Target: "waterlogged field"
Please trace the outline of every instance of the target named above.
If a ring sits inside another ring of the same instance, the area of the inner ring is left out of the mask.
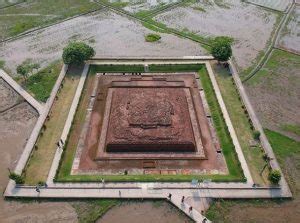
[[[282,31],[279,42],[279,47],[287,49],[295,52],[300,53],[300,7],[298,4],[293,10],[293,11],[290,16],[286,25]]]
[[[186,7],[178,7],[165,12],[155,17],[156,21],[163,23],[170,27],[180,30],[189,31],[204,37],[209,38],[222,35],[229,36],[234,39],[233,52],[234,57],[239,67],[246,68],[250,66],[252,62],[266,46],[279,16],[275,13],[263,9],[253,5],[236,1],[206,1],[206,3],[198,3],[192,4]]]
[[[254,4],[268,8],[276,10],[283,11],[287,10],[288,6],[292,3],[293,0],[247,0],[247,2],[250,2]]]
[[[28,0],[20,4],[0,9],[0,40],[16,35],[36,27],[43,26],[53,23],[78,14],[84,13],[95,10],[102,7],[97,4],[86,0],[57,0],[53,3],[47,0]],[[9,2],[7,1],[2,1],[3,2]],[[0,7],[1,8],[1,2]]]
[[[0,45],[0,60],[4,60],[6,68],[10,70],[12,75],[16,75],[15,67],[27,59],[32,59],[33,62],[38,63],[44,68],[56,60],[61,58],[62,50],[69,42],[74,40],[83,41],[93,46],[96,52],[96,57],[141,56],[175,56],[204,55],[208,53],[197,43],[168,34],[161,34],[161,38],[159,42],[152,43],[145,41],[145,36],[152,32],[145,28],[139,23],[115,13],[102,11],[96,12],[91,15],[83,16],[37,31],[16,40]]]

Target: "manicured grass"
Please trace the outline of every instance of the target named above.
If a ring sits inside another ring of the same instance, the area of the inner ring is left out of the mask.
[[[53,159],[57,146],[56,144],[60,139],[69,111],[79,80],[79,75],[75,73],[68,71],[63,83],[63,87],[58,94],[58,99],[54,103],[51,110],[50,120],[45,123],[46,129],[42,131],[36,144],[36,149],[32,153],[32,155],[27,164],[24,175],[26,184],[34,185],[41,181],[46,181],[48,173],[52,163]]]
[[[95,222],[104,214],[111,208],[120,203],[120,201],[111,199],[105,199],[97,200],[91,199],[93,200],[86,200],[85,202],[81,202],[83,201],[71,203],[74,208],[77,214],[79,223],[93,223]]]
[[[148,33],[145,37],[145,41],[148,42],[156,42],[160,40],[161,38],[161,36],[157,34],[153,33],[149,34]]]
[[[263,176],[264,177],[260,176],[260,172],[263,168],[266,163],[263,159],[263,152],[260,146],[250,147],[250,142],[254,140],[253,135],[253,131],[250,124],[247,116],[244,109],[237,90],[233,82],[232,76],[227,69],[220,65],[214,62],[213,67],[215,74],[220,90],[231,120],[235,130],[246,160],[255,183],[264,184],[268,182],[267,179],[268,169],[265,170]]]
[[[42,70],[35,74],[30,76],[23,84],[26,90],[27,90],[38,100],[39,100],[45,103],[48,98],[49,97],[53,87],[61,70],[62,64],[61,62],[57,62],[52,64],[46,68],[42,69]]]
[[[28,0],[24,3],[2,9],[0,9],[1,18],[0,23],[0,39],[2,39],[19,34],[30,29],[40,26],[44,26],[75,15],[95,10],[100,8],[99,5],[90,1],[82,0],[56,0],[54,4],[48,0]]]
[[[89,73],[85,89],[82,95],[80,103],[72,127],[72,131],[66,144],[60,166],[56,177],[56,181],[63,182],[90,181],[99,182],[103,178],[107,181],[145,181],[143,182],[160,181],[178,182],[180,181],[187,182],[193,179],[197,179],[201,180],[206,179],[211,179],[217,182],[222,182],[241,181],[245,180],[233,145],[221,112],[208,75],[204,65],[194,64],[195,65],[185,64],[181,65],[154,65],[150,67],[151,72],[157,72],[167,70],[172,70],[172,72],[178,71],[199,71],[201,80],[213,117],[216,128],[223,150],[224,155],[226,159],[230,175],[70,175],[74,156],[76,151],[78,136],[80,133],[80,127],[79,132],[75,132],[78,126],[82,126],[84,122],[86,113],[86,107],[88,103],[88,97],[86,97],[87,92],[93,82],[93,78],[96,72],[100,69],[106,72],[117,69],[122,72],[122,69],[129,70],[130,66],[117,66],[117,68],[113,68],[112,66],[105,66],[109,70],[104,70],[104,66],[92,66]]]
[[[171,72],[196,72],[200,70],[200,69],[204,67],[204,65],[202,64],[179,64],[167,65],[169,64],[162,65],[156,64],[154,65],[149,65],[149,71],[152,72],[162,72],[166,73]]]
[[[205,94],[212,116],[214,124],[214,128],[216,129],[217,135],[219,139],[223,153],[225,157],[229,173],[233,178],[241,179],[243,177],[243,173],[231,138],[220,107],[217,100],[213,87],[206,69],[202,68],[199,73],[201,81]]]
[[[140,65],[104,65],[98,65],[96,66],[91,66],[90,69],[90,73],[104,73],[102,72],[109,73],[121,73],[126,72],[130,73],[137,72],[144,72],[144,66]]]

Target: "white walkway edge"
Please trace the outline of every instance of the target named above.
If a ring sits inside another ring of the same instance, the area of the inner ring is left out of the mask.
[[[34,98],[25,90],[16,82],[5,72],[1,69],[0,70],[0,77],[4,79],[5,83],[6,82],[20,95],[34,108],[36,109],[39,114],[42,114],[44,109],[42,104],[40,103]]]
[[[219,88],[213,72],[211,66],[209,62],[206,62],[206,67],[211,81],[217,98],[219,104],[221,109],[227,126],[233,142],[239,160],[248,184],[253,184],[253,180],[251,175],[246,161],[240,145],[236,134],[234,129],[229,115],[224,102]]]
[[[15,168],[14,172],[18,174],[21,174],[26,165],[31,153],[38,138],[41,129],[45,121],[54,101],[58,90],[60,87],[61,83],[65,76],[68,67],[67,65],[63,65],[62,69],[54,86],[49,98],[46,103],[43,110],[38,119],[27,142],[19,160]],[[15,187],[15,183],[13,180],[9,180],[8,187],[7,185],[6,191],[8,191],[12,189],[12,187]]]
[[[245,106],[252,121],[253,125],[260,133],[260,140],[263,147],[265,151],[271,159],[270,162],[272,169],[277,169],[281,172],[282,176],[280,184],[282,188],[282,189],[286,194],[286,196],[292,196],[291,192],[279,165],[277,161],[272,148],[263,130],[263,128],[257,116],[256,115],[254,110],[251,104],[247,94],[241,81],[236,69],[231,60],[230,59],[229,64],[231,69],[232,75],[239,92]]]
[[[66,140],[72,124],[76,111],[81,95],[82,90],[89,70],[89,65],[85,65],[81,76],[76,90],[68,116],[61,136],[61,140],[65,143]],[[57,169],[59,165],[59,161],[60,161],[63,150],[59,147],[57,147],[55,155],[49,172],[47,180],[47,184],[49,185],[53,184],[53,180],[56,174]]]

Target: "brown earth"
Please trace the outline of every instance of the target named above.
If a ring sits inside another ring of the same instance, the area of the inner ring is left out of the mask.
[[[118,206],[114,207],[110,210],[101,218],[96,223],[142,223],[140,222],[147,223],[190,223],[194,222],[182,213],[178,212],[176,208],[165,202],[160,201],[155,203],[151,202],[135,203],[122,204]]]

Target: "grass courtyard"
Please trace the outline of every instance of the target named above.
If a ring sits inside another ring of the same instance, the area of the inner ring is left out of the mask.
[[[197,179],[201,180],[206,179],[211,179],[215,181],[242,181],[244,180],[241,168],[237,157],[233,145],[220,109],[218,103],[216,103],[216,97],[212,89],[209,77],[204,65],[192,64],[194,65],[155,65],[149,66],[150,72],[163,72],[167,71],[172,72],[176,71],[181,72],[194,71],[199,71],[200,78],[205,92],[206,93],[210,108],[213,114],[213,119],[217,133],[220,139],[223,150],[227,163],[229,171],[229,175],[70,175],[71,170],[80,132],[85,119],[86,109],[88,102],[86,95],[91,90],[94,77],[96,72],[125,72],[131,70],[135,70],[135,72],[143,72],[143,66],[133,66],[131,69],[130,66],[92,66],[90,70],[78,109],[73,123],[71,132],[68,139],[57,175],[56,180],[60,182],[85,181],[99,181],[102,177],[107,181],[190,181],[193,179]]]
[[[45,123],[46,128],[40,136],[36,144],[36,148],[33,152],[31,158],[30,158],[26,167],[24,175],[26,184],[34,185],[41,181],[45,182],[47,178],[48,172],[51,166],[52,162],[57,146],[56,144],[59,140],[64,127],[65,122],[67,118],[69,111],[76,89],[79,82],[80,72],[71,70],[68,71],[64,80],[62,89],[58,92],[58,99],[54,103],[50,112],[50,120]]]

